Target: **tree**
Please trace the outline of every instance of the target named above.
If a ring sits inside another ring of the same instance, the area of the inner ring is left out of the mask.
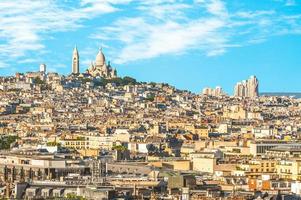
[[[122,81],[123,81],[123,84],[126,85],[135,85],[137,83],[136,79],[133,78],[128,76],[125,76]]]
[[[117,150],[124,151],[128,149],[126,147],[121,145],[116,145],[118,146],[113,146],[112,148],[113,150]]]
[[[90,82],[91,82],[91,79],[89,78],[83,78],[82,77],[81,82],[85,84],[85,83]]]
[[[42,85],[46,84],[45,81],[41,80],[41,78],[40,77],[36,77],[34,80],[34,82],[35,84]]]
[[[149,94],[146,99],[148,101],[154,101],[155,97],[155,94]]]
[[[20,138],[18,136],[14,136],[8,135],[9,136],[4,136],[0,137],[0,150],[6,149],[10,149],[11,144],[15,142],[15,141]]]
[[[71,200],[85,200],[87,199],[81,196],[78,196],[72,193],[71,194],[67,194],[67,195],[66,199]]]
[[[122,78],[121,77],[117,77],[109,79],[104,78],[96,79],[93,80],[94,86],[105,86],[110,83],[114,84],[118,86],[133,85],[140,84],[140,82],[137,82],[136,79],[133,78],[128,76],[126,76]],[[82,81],[83,82],[85,82],[83,78]],[[89,80],[90,82],[90,79]]]
[[[54,142],[47,142],[47,146],[53,146],[51,147],[57,146],[61,146],[61,144],[57,142],[53,141]]]

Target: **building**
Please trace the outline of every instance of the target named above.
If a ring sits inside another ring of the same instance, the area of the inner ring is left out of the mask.
[[[88,68],[87,73],[91,75],[93,77],[97,77],[97,76],[105,78],[113,78],[117,77],[117,71],[111,67],[110,63],[109,61],[107,65],[106,62],[105,57],[102,51],[102,49],[99,49],[99,51],[96,57],[96,59],[94,63],[92,61],[90,67]]]
[[[246,89],[247,89],[246,85],[246,81],[241,81],[243,82],[239,82],[235,85],[234,92],[234,96],[241,97],[246,96]]]
[[[234,96],[239,97],[245,97],[254,98],[259,96],[259,91],[258,93],[259,87],[259,82],[256,76],[252,76],[247,80],[245,80],[237,83],[234,88]]]
[[[117,76],[117,70],[112,68],[110,62],[106,63],[106,60],[101,48],[99,51],[97,55],[96,56],[95,62],[91,62],[90,66],[89,67],[86,71],[86,75],[89,75],[93,77],[100,77],[109,79],[112,78],[116,78]],[[79,70],[79,53],[77,49],[77,47],[75,47],[73,51],[72,60],[72,74],[77,75],[80,73]]]
[[[265,140],[264,140],[260,141],[258,141],[250,143],[250,153],[255,156],[259,155],[263,155],[267,153],[268,150],[270,155],[271,152],[269,151],[273,148],[285,147],[288,148],[301,148],[301,144],[300,143],[296,143],[292,142],[292,143],[284,141]]]
[[[215,88],[209,88],[207,87],[203,89],[202,93],[203,95],[212,96],[219,96],[224,95],[224,93],[222,87],[218,86]]]
[[[60,140],[61,145],[64,147],[65,147],[78,150],[90,150],[92,153],[92,150],[96,150],[105,149],[109,150],[112,149],[112,148],[115,143],[114,137],[113,136],[101,135],[94,135],[96,136],[90,135],[86,135],[88,136],[83,135],[70,139],[64,139]]]
[[[247,82],[247,96],[251,98],[257,97],[259,96],[258,92],[258,88],[259,84],[258,79],[257,80],[256,76],[251,76],[249,80]]]
[[[46,73],[46,64],[41,64],[40,67],[40,71],[44,76]]]
[[[203,152],[201,153],[191,153],[190,155],[192,162],[193,166],[193,170],[201,172],[204,172],[213,174],[215,169],[217,160],[214,153],[212,152]]]
[[[76,46],[73,51],[72,60],[72,74],[79,74],[79,54]]]
[[[73,196],[79,196],[85,199],[92,199],[96,200],[109,199],[114,199],[116,193],[113,187],[109,187],[105,186],[104,187],[82,186],[77,185],[76,182],[58,182],[36,181],[34,182],[29,182],[17,183],[15,188],[14,199],[29,199],[27,200],[34,199],[69,199]]]
[[[278,177],[284,179],[289,180],[300,181],[301,179],[300,170],[301,172],[301,161],[297,159],[291,159],[289,160],[283,160],[279,161],[276,167],[277,173],[280,176]]]
[[[13,182],[17,180],[28,180],[26,179],[35,180],[51,180],[53,179],[60,180],[65,177],[72,173],[77,173],[81,175],[85,175],[89,173],[89,167],[84,165],[78,158],[74,159],[70,158],[70,154],[65,153],[61,153],[61,157],[56,156],[59,154],[44,153],[44,154],[37,151],[29,151],[25,153],[21,151],[22,152],[13,153],[1,154],[0,165],[0,181],[9,181]],[[31,156],[33,154],[36,156]]]

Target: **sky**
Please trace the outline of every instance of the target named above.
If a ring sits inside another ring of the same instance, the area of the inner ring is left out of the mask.
[[[84,72],[91,61],[94,61],[99,48],[103,49],[107,61],[111,61],[112,66],[116,68],[120,76],[130,76],[135,78],[139,81],[149,81],[169,83],[180,89],[186,89],[198,93],[205,87],[211,87],[222,86],[227,93],[232,94],[235,83],[245,79],[252,75],[256,75],[260,83],[259,88],[260,92],[301,92],[301,0],[12,0],[0,0],[0,76],[12,75],[18,72],[38,71],[40,63],[46,63],[48,71],[64,74],[70,74],[73,47],[77,46],[80,56],[80,71]]]

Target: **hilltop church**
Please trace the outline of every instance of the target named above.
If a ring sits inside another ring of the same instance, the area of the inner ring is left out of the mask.
[[[102,49],[99,49],[98,53],[96,56],[95,62],[91,62],[91,63],[85,74],[89,75],[93,77],[99,77],[106,78],[108,79],[117,77],[117,71],[111,67],[110,63],[109,61],[107,65],[106,62],[105,57],[102,51]],[[77,48],[75,47],[73,51],[72,62],[72,74],[77,75],[79,74],[79,54]]]

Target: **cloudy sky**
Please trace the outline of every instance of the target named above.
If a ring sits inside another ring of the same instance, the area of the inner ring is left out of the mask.
[[[80,68],[83,73],[89,63],[94,60],[99,47],[102,47],[107,59],[115,66],[121,76],[129,75],[141,81],[152,81],[169,83],[183,89],[199,92],[202,88],[207,86],[214,87],[218,85],[222,86],[227,92],[232,93],[233,86],[236,82],[247,78],[251,75],[256,75],[260,81],[260,91],[301,92],[301,0],[167,0],[0,0],[0,75],[11,75],[18,71],[22,72],[38,70],[39,63],[46,63],[49,71],[54,71],[66,74],[70,73],[72,50],[76,44],[80,54]]]

